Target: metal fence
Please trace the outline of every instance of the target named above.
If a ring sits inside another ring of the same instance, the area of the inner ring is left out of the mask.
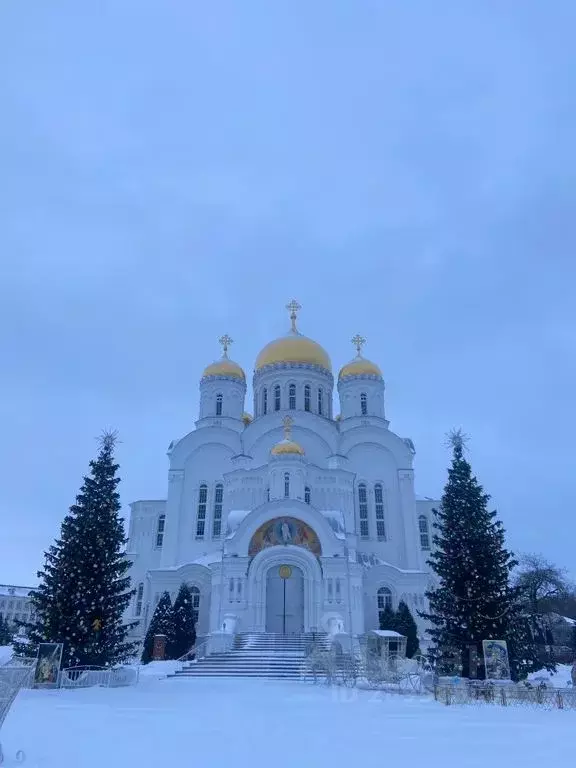
[[[64,688],[113,687],[120,687],[136,685],[139,676],[138,668],[127,667],[109,668],[84,666],[64,669],[60,672],[59,687]]]
[[[524,684],[512,685],[503,685],[495,684],[489,681],[469,682],[456,685],[435,685],[434,690],[434,697],[437,701],[446,705],[483,705],[516,706],[536,708],[576,710],[576,688],[553,689],[543,685],[529,686]]]

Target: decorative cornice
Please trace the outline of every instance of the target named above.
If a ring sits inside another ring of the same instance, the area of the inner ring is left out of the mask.
[[[266,365],[254,372],[253,380],[255,384],[259,379],[259,378],[268,373],[279,371],[289,371],[293,370],[312,371],[321,375],[328,379],[333,386],[334,378],[331,372],[325,368],[316,364],[299,362],[278,362]]]
[[[246,389],[247,385],[245,379],[241,379],[240,377],[231,375],[213,375],[203,376],[200,381],[200,385],[213,381],[221,381],[221,380],[234,382]]]
[[[384,384],[384,380],[382,376],[379,376],[375,374],[369,374],[363,373],[361,374],[351,374],[344,376],[340,377],[338,381],[338,385],[350,382],[356,380],[368,380],[382,382],[380,383]]]

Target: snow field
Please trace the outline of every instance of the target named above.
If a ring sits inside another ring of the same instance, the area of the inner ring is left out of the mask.
[[[156,679],[152,673],[142,675],[138,686],[130,688],[45,691],[22,691],[1,732],[8,766],[17,749],[25,749],[28,768],[179,768],[199,763],[207,768],[247,767],[304,768],[328,765],[334,768],[360,764],[425,766],[432,768],[508,768],[516,764],[529,768],[571,763],[576,722],[576,712],[486,706],[446,707],[426,698],[414,698],[347,689],[331,689],[294,682],[227,679]]]

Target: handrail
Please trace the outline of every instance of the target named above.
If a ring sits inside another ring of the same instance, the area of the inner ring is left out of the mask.
[[[209,638],[204,640],[200,643],[195,645],[188,651],[182,656],[175,661],[182,662],[182,663],[188,661],[192,657],[196,659],[203,658],[205,654],[201,654],[200,650],[206,648],[209,642]]]

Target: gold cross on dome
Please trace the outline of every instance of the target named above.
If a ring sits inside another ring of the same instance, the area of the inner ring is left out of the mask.
[[[291,438],[292,426],[294,422],[293,418],[287,415],[283,420],[284,432],[284,436],[286,440],[290,440]]]
[[[225,334],[219,338],[219,342],[222,346],[223,350],[223,356],[227,358],[228,347],[233,343],[233,339],[227,334]]]
[[[360,335],[361,334],[357,334],[350,340],[355,346],[357,350],[358,355],[361,356],[362,349],[366,342],[366,338]]]
[[[297,314],[302,307],[294,298],[293,300],[286,305],[286,309],[290,312],[290,317],[292,324],[292,331],[297,331],[296,326]]]

